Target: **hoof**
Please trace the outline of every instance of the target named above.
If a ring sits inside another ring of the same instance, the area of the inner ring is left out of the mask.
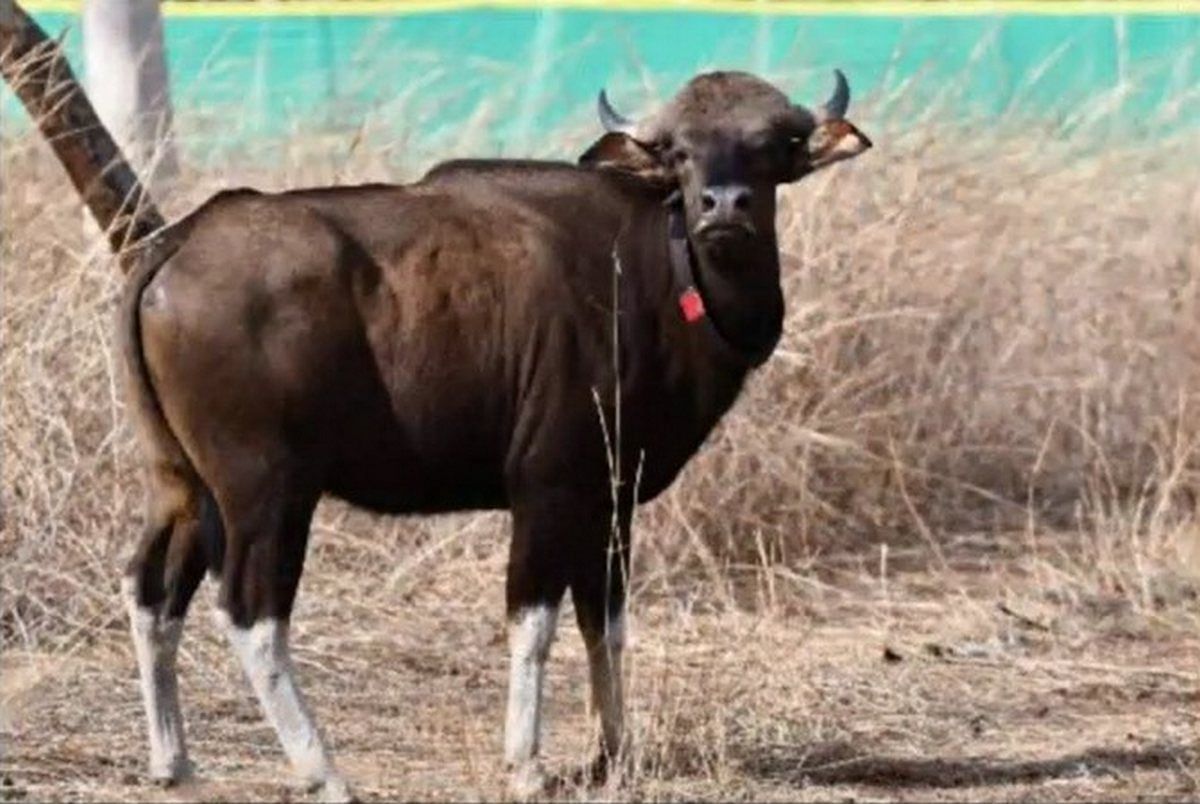
[[[338,776],[331,776],[324,779],[310,783],[306,791],[315,795],[316,800],[330,804],[348,804],[357,800],[346,782]]]
[[[531,801],[543,796],[548,790],[548,780],[539,762],[527,762],[511,770],[509,778],[509,793],[515,801]]]
[[[619,787],[624,781],[630,769],[630,754],[624,750],[616,754],[601,750],[593,761],[580,770],[580,781],[585,785],[595,787],[614,786]]]
[[[194,767],[187,758],[181,757],[160,767],[151,766],[149,780],[153,786],[163,789],[169,789],[190,781],[193,777]]]
[[[583,771],[584,778],[587,784],[594,786],[602,786],[609,780],[611,764],[610,755],[602,751]]]

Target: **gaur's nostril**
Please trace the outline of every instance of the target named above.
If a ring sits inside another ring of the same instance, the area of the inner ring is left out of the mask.
[[[751,194],[749,188],[743,185],[715,185],[704,188],[701,194],[701,208],[704,213],[723,216],[728,216],[735,213],[747,213],[751,205]]]

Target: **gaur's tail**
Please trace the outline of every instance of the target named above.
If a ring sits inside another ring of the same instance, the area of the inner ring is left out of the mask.
[[[0,0],[0,73],[23,104],[65,168],[70,179],[107,238],[124,272],[128,273],[136,261],[136,245],[164,225],[164,219],[147,194],[138,177],[103,124],[74,75],[58,42],[52,41],[14,0]]]

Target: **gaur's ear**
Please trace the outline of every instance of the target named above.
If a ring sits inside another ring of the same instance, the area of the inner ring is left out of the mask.
[[[797,156],[799,163],[797,173],[797,178],[834,163],[855,157],[872,147],[872,141],[848,121],[841,119],[830,119],[818,123]]]
[[[829,99],[812,113],[803,107],[796,107],[802,118],[811,121],[812,129],[806,140],[797,143],[792,181],[833,163],[857,156],[872,147],[872,142],[851,123],[845,119],[851,96],[849,84],[841,70],[834,69],[835,87]]]
[[[612,169],[631,174],[651,182],[666,184],[671,182],[671,174],[654,153],[644,145],[625,133],[611,131],[606,133],[589,148],[579,159],[579,164],[588,167]]]

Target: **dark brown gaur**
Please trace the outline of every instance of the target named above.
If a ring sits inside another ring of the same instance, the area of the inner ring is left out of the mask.
[[[737,397],[749,372],[768,357],[780,336],[784,309],[775,225],[776,188],[871,146],[844,117],[850,90],[839,71],[832,100],[814,112],[792,103],[777,88],[747,73],[715,72],[694,77],[659,113],[636,123],[617,114],[602,93],[598,108],[606,131],[577,164],[490,160],[443,163],[414,185],[336,187],[267,194],[242,189],[219,193],[181,221],[166,228],[89,108],[62,59],[11,0],[2,0],[5,79],[15,81],[17,58],[39,50],[53,80],[18,89],[131,272],[119,317],[129,395],[149,461],[149,503],[145,534],[127,572],[126,589],[149,724],[152,777],[171,784],[190,771],[174,675],[176,651],[189,601],[206,572],[217,581],[222,624],[287,755],[301,776],[332,800],[350,796],[295,684],[288,653],[288,628],[315,505],[325,493],[382,513],[424,513],[508,508],[514,523],[506,588],[512,662],[504,749],[515,794],[534,795],[544,788],[538,753],[542,680],[561,599],[569,589],[588,651],[593,706],[602,727],[597,774],[622,750],[622,619],[632,508],[666,489]]]

